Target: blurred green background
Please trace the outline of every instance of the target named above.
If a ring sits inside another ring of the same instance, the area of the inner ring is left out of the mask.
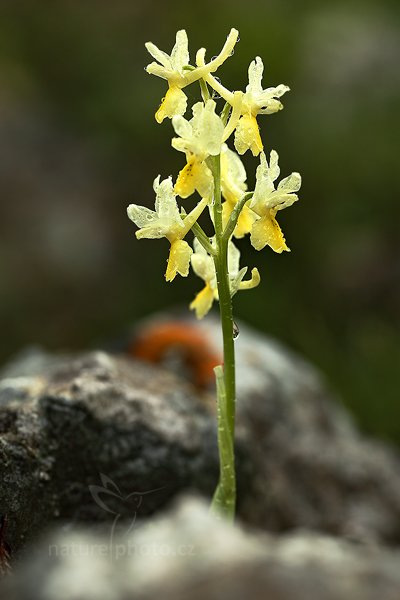
[[[293,90],[284,97],[285,111],[259,119],[267,150],[274,148],[280,153],[282,176],[296,170],[304,176],[300,202],[278,216],[292,253],[279,256],[267,249],[257,254],[244,239],[240,244],[244,264],[259,267],[263,283],[257,290],[236,296],[235,315],[292,346],[319,366],[366,431],[400,442],[399,372],[400,368],[399,317],[400,289],[398,168],[399,164],[400,21],[397,1],[228,1],[179,2],[132,1],[34,2],[2,1],[0,25],[0,176],[1,182],[0,263],[1,362],[26,345],[37,342],[51,349],[82,348],[113,338],[141,317],[174,304],[190,301],[202,283],[194,277],[167,285],[164,280],[167,241],[137,241],[125,207],[132,202],[153,205],[152,181],[157,174],[177,174],[185,158],[170,148],[171,124],[157,125],[153,115],[165,90],[164,82],[143,72],[150,61],[143,44],[150,39],[169,53],[178,28],[187,28],[192,52],[205,45],[209,57],[218,52],[231,26],[239,28],[241,39],[234,54],[219,73],[227,87],[244,88],[248,66],[256,54],[263,57],[266,68],[264,87],[285,83]],[[197,86],[188,89],[190,101],[197,99]],[[258,163],[246,156],[250,174]]]

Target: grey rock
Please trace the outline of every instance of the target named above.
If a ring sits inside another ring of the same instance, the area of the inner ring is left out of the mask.
[[[180,490],[193,488],[208,495],[212,493],[218,470],[214,423],[204,405],[199,402],[193,389],[170,373],[119,357],[113,357],[101,352],[93,352],[74,357],[34,354],[14,363],[0,383],[0,512],[8,514],[10,544],[14,550],[56,519],[93,522],[131,515],[141,503],[141,515],[150,514],[165,504]]]
[[[159,510],[181,491],[189,489],[210,497],[217,480],[218,460],[214,411],[206,401],[211,398],[167,371],[103,352],[94,352],[73,356],[48,354],[34,350],[14,361],[3,371],[0,390],[0,513],[8,514],[8,540],[15,551],[45,528],[58,520],[68,523],[94,523],[106,520],[144,518]],[[393,450],[359,435],[345,411],[332,397],[318,371],[277,343],[240,324],[240,336],[236,343],[238,362],[238,418],[236,442],[238,482],[238,514],[242,521],[271,532],[282,532],[302,528],[373,543],[396,544],[400,539],[400,503],[399,458]],[[210,318],[200,326],[209,342],[218,349],[219,341],[215,322]]]
[[[393,543],[400,543],[400,456],[389,446],[360,434],[342,405],[328,392],[322,376],[314,367],[278,343],[241,326],[241,335],[237,342],[238,366],[237,381],[238,411],[238,438],[251,455],[252,474],[240,505],[242,518],[267,530],[282,531],[302,527],[360,540],[377,540]]]
[[[400,596],[400,553],[348,542],[319,534],[299,531],[278,537],[266,534],[252,533],[213,518],[205,505],[192,498],[184,498],[174,511],[130,532],[110,540],[110,536],[80,531],[72,533],[59,532],[43,542],[27,562],[19,567],[12,578],[3,584],[4,597],[10,600],[132,600],[148,600],[161,597],[165,600],[214,600],[272,599],[278,600],[397,600]]]

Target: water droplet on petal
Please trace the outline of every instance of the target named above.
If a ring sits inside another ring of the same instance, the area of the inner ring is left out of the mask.
[[[239,327],[235,321],[233,321],[233,338],[234,340],[237,339],[240,333]]]

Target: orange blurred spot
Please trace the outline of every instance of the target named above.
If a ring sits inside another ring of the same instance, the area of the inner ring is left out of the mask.
[[[192,381],[198,388],[204,388],[210,385],[214,379],[214,367],[221,363],[221,358],[210,344],[205,335],[193,324],[172,321],[151,325],[144,328],[136,338],[129,344],[128,353],[134,357],[152,363],[161,363],[171,351],[176,352],[183,365],[190,373]]]

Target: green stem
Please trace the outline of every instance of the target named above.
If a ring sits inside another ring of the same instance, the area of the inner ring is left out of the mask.
[[[212,256],[215,257],[217,252],[210,242],[209,238],[200,225],[196,222],[192,225],[191,229],[198,240],[205,250]],[[186,211],[181,207],[181,216],[184,220],[187,215]]]
[[[234,450],[233,441],[227,426],[226,411],[226,393],[225,388],[224,375],[222,366],[217,366],[214,370],[216,378],[217,398],[218,443],[220,458],[220,476],[218,484],[214,494],[211,509],[215,516],[220,517],[223,513],[229,520],[233,521],[235,512],[235,489],[236,485],[235,481]]]
[[[224,383],[224,408],[219,426],[225,430],[225,435],[230,441],[232,452],[227,452],[225,437],[219,442],[220,462],[220,480],[212,506],[230,518],[233,518],[236,496],[236,490],[233,449],[234,445],[236,393],[235,386],[235,357],[233,331],[234,327],[229,279],[228,262],[228,239],[224,238],[223,233],[221,186],[220,161],[220,155],[208,158],[214,180],[214,223],[216,239],[217,254],[214,259],[217,281],[223,342],[224,363],[223,367]],[[227,483],[223,476],[222,469],[227,470],[226,458],[227,454],[231,457],[228,467],[232,475]],[[220,491],[223,479],[224,483],[222,499]]]
[[[216,250],[211,244],[208,237],[204,231],[198,223],[195,223],[191,228],[194,234],[200,243],[207,252],[212,256],[216,256]]]

